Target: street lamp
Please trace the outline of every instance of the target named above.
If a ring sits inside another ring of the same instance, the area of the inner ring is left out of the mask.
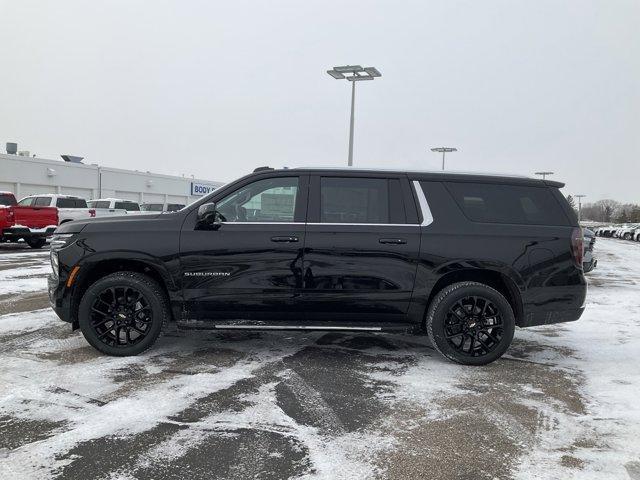
[[[578,220],[580,223],[581,217],[581,198],[583,198],[587,196],[583,194],[578,194],[580,195],[574,195],[575,198],[578,198],[578,204],[579,202],[578,209]]]
[[[456,152],[458,148],[448,147],[437,147],[435,148],[431,148],[431,151],[434,152],[442,153],[442,169],[444,172],[445,168],[445,154],[451,152]]]
[[[348,166],[353,166],[353,148],[354,126],[354,113],[355,91],[355,84],[359,81],[373,80],[378,77],[381,77],[381,73],[374,67],[363,67],[359,65],[351,65],[347,66],[338,66],[326,72],[335,79],[345,79],[348,81],[352,82],[351,97],[350,131],[349,138]]]
[[[544,181],[547,175],[551,175],[555,173],[551,171],[542,171],[540,172],[535,172],[536,175],[541,175]]]

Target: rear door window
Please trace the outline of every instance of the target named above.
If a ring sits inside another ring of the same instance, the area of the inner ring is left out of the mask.
[[[85,200],[80,198],[68,197],[62,197],[57,199],[56,206],[59,208],[87,208],[87,204]]]
[[[390,213],[389,179],[379,178],[338,177],[321,177],[320,182],[320,223],[354,223],[385,224],[392,223]]]
[[[118,209],[124,209],[127,211],[140,211],[140,207],[137,203],[133,202],[123,201],[125,202],[116,202],[115,204],[115,208]]]
[[[447,186],[459,206],[467,218],[476,222],[493,223],[541,225],[569,225],[568,218],[564,213],[561,206],[548,188],[531,186],[456,182],[448,182]]]
[[[0,205],[5,206],[11,206],[15,204],[15,199],[12,195],[0,194]]]
[[[33,206],[47,207],[50,206],[51,202],[51,198],[49,197],[37,197],[33,203]]]

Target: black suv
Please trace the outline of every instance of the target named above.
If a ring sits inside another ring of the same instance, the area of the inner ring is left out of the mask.
[[[427,333],[436,349],[450,359],[463,364],[484,364],[499,358],[511,344],[516,326],[524,327],[577,320],[583,312],[587,286],[582,269],[582,234],[574,213],[559,190],[561,183],[527,178],[461,174],[342,169],[261,169],[227,185],[178,212],[140,216],[100,218],[61,225],[51,245],[50,302],[60,318],[81,329],[89,344],[109,355],[137,355],[151,346],[164,328],[279,329],[366,331],[408,330]]]

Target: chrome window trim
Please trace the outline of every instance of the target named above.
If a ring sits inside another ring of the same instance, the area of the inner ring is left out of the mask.
[[[433,217],[422,187],[419,181],[414,180],[413,183],[416,194],[418,198],[419,205],[423,218],[421,226],[427,226],[433,223]]]
[[[326,225],[327,226],[377,226],[375,227],[384,226],[393,226],[397,227],[401,226],[404,227],[411,226],[415,227],[416,226],[421,226],[417,224],[406,224],[384,223],[332,223],[312,222],[308,222],[307,225],[322,226]]]
[[[239,224],[242,225],[301,225],[328,226],[377,226],[412,227],[421,226],[418,224],[406,224],[386,223],[382,224],[376,223],[333,223],[311,222],[221,222],[222,224],[229,225]]]
[[[267,224],[272,225],[270,224],[279,225],[303,225],[306,223],[304,222],[248,222],[244,221],[232,222],[225,221],[220,223],[224,224],[233,225],[233,224],[250,225],[263,225]]]

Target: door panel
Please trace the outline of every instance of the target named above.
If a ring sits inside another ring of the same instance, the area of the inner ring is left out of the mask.
[[[324,313],[356,315],[366,315],[370,319],[369,314],[405,314],[410,304],[417,263],[416,257],[419,249],[420,229],[417,225],[396,226],[334,225],[308,224],[304,261],[304,307],[310,313]]]
[[[305,238],[304,224],[239,224],[227,223],[215,231],[199,231],[183,232],[181,244],[181,260],[183,272],[183,286],[187,310],[193,313],[196,318],[252,318],[271,313],[292,313],[297,311],[296,299],[302,287],[302,255]],[[282,236],[290,241],[273,241]]]

